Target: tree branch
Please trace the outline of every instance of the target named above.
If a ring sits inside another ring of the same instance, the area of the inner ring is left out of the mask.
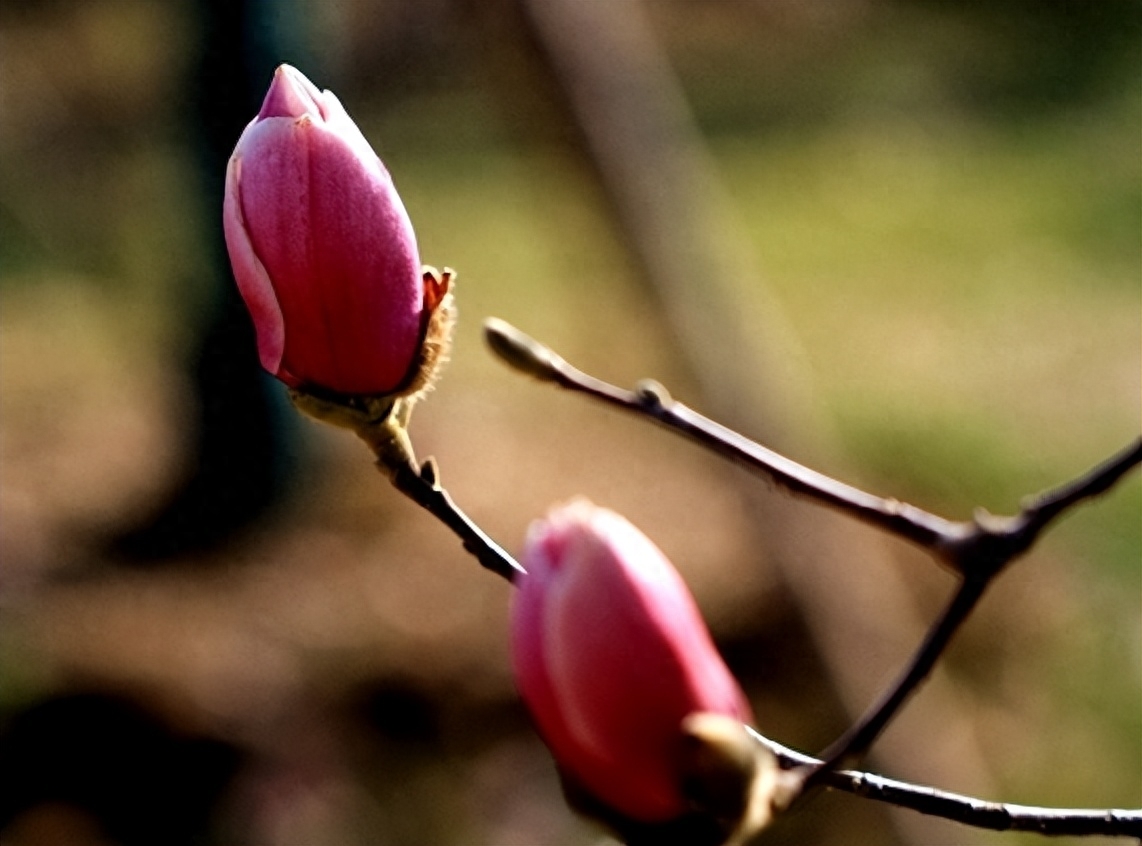
[[[291,401],[302,412],[321,421],[351,430],[363,440],[376,457],[376,466],[395,487],[442,522],[460,538],[465,549],[477,558],[481,565],[511,582],[525,570],[485,533],[458,507],[439,483],[439,470],[433,459],[418,463],[407,429],[416,399],[379,395],[349,396],[310,390],[292,389],[289,394]]]
[[[646,379],[630,392],[580,371],[545,345],[502,320],[490,317],[485,323],[485,338],[494,352],[509,365],[533,377],[588,396],[605,403],[648,418],[760,474],[793,495],[802,496],[884,530],[925,549],[957,572],[978,572],[988,567],[997,569],[1027,550],[1044,528],[1067,509],[1107,490],[1124,474],[1142,461],[1142,439],[1079,479],[1035,499],[1016,517],[998,518],[981,512],[971,521],[952,521],[895,499],[879,497],[812,470],[758,444],[672,399],[666,390],[657,383]]]
[[[626,390],[605,382],[578,370],[549,348],[501,319],[489,318],[485,323],[485,337],[492,350],[509,365],[542,381],[548,381],[624,410],[644,416],[760,474],[792,494],[805,497],[893,533],[929,550],[956,538],[956,524],[897,500],[880,498],[803,466],[760,445],[672,399],[660,384],[648,380],[641,382],[635,391]]]
[[[891,779],[865,772],[849,770],[822,771],[821,786],[979,828],[997,831],[1025,831],[1046,835],[1142,837],[1142,810],[1102,809],[1058,809],[994,802]],[[823,761],[796,751],[749,729],[751,735],[775,755],[782,769],[819,768]]]
[[[1109,490],[1118,480],[1142,461],[1142,437],[1132,444],[1078,478],[1054,489],[1026,499],[1019,514],[1009,517],[998,517],[979,511],[971,522],[957,524],[958,535],[945,541],[936,552],[956,570],[967,575],[987,576],[998,571],[1030,548],[1044,529],[1071,508]]]
[[[857,722],[820,754],[823,762],[806,775],[803,791],[820,782],[824,774],[837,769],[864,754],[910,696],[928,675],[954,635],[981,598],[988,584],[987,579],[965,579],[940,617],[934,623],[906,669],[892,686],[883,693],[881,699]]]
[[[464,549],[476,557],[482,566],[512,583],[518,576],[527,574],[524,568],[509,554],[498,545],[456,505],[449,494],[438,484],[438,469],[434,460],[430,458],[417,469],[413,463],[401,464],[390,473],[386,471],[395,487],[442,522],[461,539]]]

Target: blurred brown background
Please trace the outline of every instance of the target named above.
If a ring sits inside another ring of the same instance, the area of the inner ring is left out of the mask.
[[[1141,7],[1136,2],[683,0],[503,2],[254,2],[262,44],[294,44],[246,73],[264,89],[276,61],[290,61],[336,92],[389,167],[417,228],[423,261],[458,268],[460,320],[452,362],[412,425],[418,452],[438,457],[444,482],[467,512],[511,551],[548,504],[581,494],[625,514],[664,548],[688,580],[769,736],[810,751],[827,744],[895,672],[952,581],[913,551],[799,503],[666,433],[510,374],[482,348],[480,320],[497,314],[546,341],[577,365],[623,385],[654,375],[683,400],[844,479],[961,519],[977,505],[1009,513],[1024,495],[1072,477],[1137,436],[1142,385]],[[387,486],[355,439],[272,406],[287,469],[268,509],[211,545],[134,563],[108,552],[194,472],[196,397],[187,362],[224,287],[210,256],[220,217],[201,174],[193,92],[208,31],[191,0],[8,0],[0,8],[0,701],[6,732],[5,785],[40,783],[11,762],[34,761],[68,788],[8,822],[4,843],[596,844],[603,836],[565,810],[550,761],[514,697],[505,647],[509,587],[479,569],[445,530]],[[885,736],[876,768],[986,798],[1041,805],[1138,807],[1142,798],[1142,487],[1136,474],[1105,500],[1074,513],[1001,580],[951,648],[945,674]],[[1032,843],[885,811],[849,797],[820,795],[766,836],[769,843]],[[647,85],[640,109],[576,83],[586,72]],[[630,36],[624,60],[607,50]]]

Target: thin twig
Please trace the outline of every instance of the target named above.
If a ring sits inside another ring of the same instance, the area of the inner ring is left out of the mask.
[[[972,522],[958,524],[958,536],[948,539],[937,553],[956,570],[967,575],[985,576],[998,571],[1030,548],[1044,529],[1072,507],[1107,491],[1124,475],[1142,462],[1142,438],[1078,478],[1054,489],[1026,499],[1020,512],[1012,517],[998,517],[982,512],[977,513]]]
[[[456,505],[447,491],[440,486],[437,480],[438,472],[434,460],[428,459],[418,469],[413,464],[401,464],[390,476],[395,487],[442,522],[462,540],[464,549],[476,557],[481,565],[510,582],[527,573],[517,561],[497,544]]]
[[[407,430],[415,399],[379,395],[349,396],[295,389],[290,391],[290,399],[299,410],[317,419],[355,432],[376,456],[376,465],[395,487],[442,522],[460,538],[465,549],[477,558],[481,565],[511,582],[525,570],[462,511],[440,485],[437,465],[431,458],[422,463],[417,461]]]
[[[861,756],[888,724],[908,698],[928,675],[954,635],[981,598],[988,584],[988,580],[972,578],[963,580],[947,607],[930,629],[906,669],[897,681],[866,714],[820,754],[823,762],[808,773],[802,789],[806,789],[821,781],[825,773],[838,769],[850,760]]]
[[[790,460],[707,418],[671,398],[663,386],[651,381],[642,381],[635,392],[623,389],[581,372],[549,348],[501,319],[491,318],[485,321],[485,336],[492,350],[510,365],[540,380],[552,382],[566,389],[582,393],[610,405],[647,417],[764,476],[792,494],[801,495],[887,530],[926,549],[931,549],[955,537],[955,523],[893,499],[884,499],[860,490]]]
[[[849,770],[823,771],[820,782],[825,787],[979,828],[998,831],[1025,831],[1048,835],[1142,837],[1142,810],[1105,809],[1058,809],[994,802],[891,779],[865,772]],[[789,748],[750,729],[755,739],[773,753],[783,769],[819,768],[823,761]]]
[[[999,558],[1004,564],[1028,549],[1040,532],[1066,509],[1109,489],[1120,477],[1142,461],[1142,439],[1082,477],[1036,499],[1014,518],[999,518],[980,513],[971,521],[952,521],[896,499],[876,496],[806,467],[760,445],[672,399],[660,384],[646,379],[633,391],[623,389],[578,370],[549,348],[504,321],[492,317],[485,322],[485,336],[492,350],[510,365],[534,377],[589,396],[600,401],[649,418],[758,473],[794,495],[803,496],[911,542],[930,552],[957,572],[980,571],[985,560],[992,569]]]

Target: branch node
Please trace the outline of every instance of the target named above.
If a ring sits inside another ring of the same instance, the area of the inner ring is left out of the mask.
[[[640,404],[646,409],[653,412],[667,407],[673,403],[673,399],[666,388],[660,383],[652,379],[643,379],[636,384],[634,392]]]

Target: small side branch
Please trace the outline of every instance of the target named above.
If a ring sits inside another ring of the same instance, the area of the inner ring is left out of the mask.
[[[792,461],[707,418],[672,398],[662,386],[649,380],[641,383],[635,391],[622,389],[578,370],[549,348],[502,320],[491,318],[485,321],[485,337],[492,350],[509,365],[531,376],[586,395],[605,403],[648,418],[760,474],[792,494],[806,497],[909,540],[928,550],[958,538],[956,524],[910,505],[870,494]]]
[[[1058,809],[994,802],[891,779],[865,772],[850,770],[822,771],[821,786],[925,814],[988,830],[1033,832],[1045,835],[1142,837],[1142,810],[1103,809]],[[820,768],[823,761],[787,747],[750,729],[753,737],[775,755],[781,767],[788,770]]]
[[[988,584],[985,580],[969,579],[962,582],[947,607],[931,628],[906,669],[897,681],[867,713],[838,739],[821,753],[822,762],[807,773],[802,791],[822,781],[826,774],[863,755],[911,695],[928,676],[956,632],[977,604]]]
[[[484,567],[511,582],[526,571],[469,518],[455,503],[439,483],[439,472],[434,460],[418,463],[407,429],[416,398],[385,395],[350,396],[294,389],[290,391],[290,399],[300,411],[324,422],[351,430],[364,441],[376,457],[376,466],[399,490],[442,522],[460,538],[464,546]],[[448,299],[446,295],[443,300],[446,308]]]
[[[482,566],[510,582],[527,573],[519,563],[496,543],[455,504],[448,492],[439,485],[437,466],[430,458],[422,464],[418,471],[414,464],[402,464],[390,472],[386,470],[395,487],[442,522],[461,539],[464,549],[473,555]]]
[[[971,521],[952,521],[896,499],[876,496],[794,462],[676,401],[656,382],[645,380],[633,391],[625,390],[580,371],[546,346],[501,319],[491,318],[485,322],[485,337],[492,350],[509,365],[531,376],[650,419],[758,473],[790,493],[804,497],[882,529],[928,551],[956,572],[977,574],[986,569],[996,571],[1029,548],[1042,530],[1068,509],[1109,489],[1127,472],[1142,462],[1142,439],[1077,480],[1031,500],[1019,515],[1005,519],[981,513]]]

